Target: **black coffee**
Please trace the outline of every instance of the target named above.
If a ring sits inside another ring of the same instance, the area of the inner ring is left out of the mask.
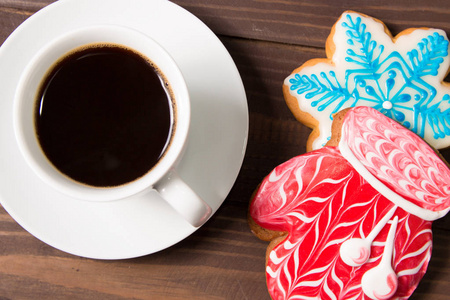
[[[38,95],[35,115],[37,136],[43,151],[51,163],[64,174],[76,181],[92,186],[101,187],[118,186],[134,180],[146,174],[159,160],[170,142],[172,132],[174,111],[167,82],[155,66],[139,54],[129,49],[116,45],[92,45],[73,52],[56,63],[43,82]]]

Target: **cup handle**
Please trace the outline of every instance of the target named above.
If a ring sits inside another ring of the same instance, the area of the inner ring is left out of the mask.
[[[159,181],[154,187],[156,191],[158,191],[162,198],[167,202],[194,227],[199,227],[205,223],[211,215],[212,211],[209,205],[202,200],[179,176],[173,169],[167,176]]]

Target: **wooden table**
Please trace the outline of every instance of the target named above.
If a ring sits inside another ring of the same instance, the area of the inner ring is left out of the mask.
[[[115,261],[101,261],[77,257],[59,251],[41,242],[25,231],[0,207],[0,299],[232,299],[269,299],[265,283],[264,264],[267,243],[258,240],[251,234],[246,221],[250,195],[261,180],[272,168],[294,156],[305,153],[305,142],[310,130],[297,122],[285,105],[281,90],[282,81],[295,68],[310,58],[325,57],[324,45],[332,25],[344,10],[352,9],[383,20],[395,35],[405,28],[420,26],[442,28],[450,35],[450,3],[446,0],[433,1],[425,0],[407,1],[377,0],[371,1],[277,0],[174,0],[203,21],[217,34],[231,54],[241,74],[247,93],[250,116],[250,130],[247,150],[243,166],[235,185],[223,205],[208,223],[190,237],[162,252],[134,259]],[[427,273],[411,299],[450,299],[450,215],[434,223],[434,251]],[[0,44],[22,21],[53,0],[0,0]],[[450,150],[443,154],[450,159]]]

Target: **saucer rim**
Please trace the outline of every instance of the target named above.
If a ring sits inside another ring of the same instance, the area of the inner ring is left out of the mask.
[[[12,198],[17,192],[16,188],[6,187],[6,185],[20,185],[17,183],[1,180],[0,189],[0,202],[5,209],[23,228],[42,241],[51,246],[68,253],[84,257],[102,259],[123,259],[137,257],[154,253],[164,249],[173,245],[184,239],[198,229],[191,226],[183,220],[182,217],[167,211],[166,217],[176,224],[171,226],[180,232],[174,234],[173,230],[164,229],[171,238],[154,242],[159,245],[144,249],[131,249],[129,251],[102,253],[99,250],[93,251],[82,246],[69,243],[67,241],[70,237],[70,230],[77,230],[72,223],[66,231],[59,229],[50,229],[55,231],[58,238],[50,237],[41,229],[37,229],[33,224],[36,220],[36,216],[32,217],[32,213],[23,208],[22,211],[17,211],[17,207],[11,204]],[[205,200],[212,208],[214,214],[223,202],[233,186],[242,166],[247,145],[248,133],[248,111],[245,90],[238,71],[231,57],[226,49],[215,34],[202,22],[196,17],[189,12],[177,5],[165,0],[144,1],[148,5],[154,5],[155,8],[183,15],[191,23],[190,25],[198,28],[202,39],[214,45],[217,51],[216,55],[223,60],[221,64],[233,73],[233,82],[238,82],[239,84],[233,87],[234,91],[239,99],[233,103],[238,110],[241,118],[240,123],[245,124],[245,128],[240,128],[239,140],[235,143],[240,147],[236,147],[234,155],[240,157],[233,167],[228,168],[228,177],[232,178],[228,184],[216,189],[220,190],[217,197],[212,203],[206,199]],[[8,37],[0,48],[0,67],[7,57],[12,55],[17,61],[19,53],[12,54],[12,52],[23,44],[29,30],[30,26],[34,26],[50,15],[60,13],[56,20],[60,22],[68,20],[63,19],[60,12],[71,13],[64,7],[75,2],[75,0],[60,0],[45,7],[29,18],[23,23]],[[10,153],[12,161],[16,161],[19,169],[25,172],[25,174],[14,173],[12,177],[17,178],[22,174],[25,182],[32,178],[32,184],[28,187],[31,191],[26,192],[28,196],[33,195],[47,195],[51,194],[53,197],[64,198],[55,191],[49,191],[47,187],[39,186],[35,183],[40,183],[30,169],[24,166],[23,158],[19,156],[17,145],[14,145],[15,153]],[[139,203],[142,204],[144,200],[140,196],[133,200],[133,204],[122,205],[124,201],[116,201],[109,203],[97,203],[83,202],[82,206],[86,207],[90,211],[95,211],[99,209],[100,204],[113,211]],[[11,121],[2,128],[1,135],[1,140],[6,139],[9,144],[14,137],[11,133],[12,127]],[[8,88],[9,92],[2,91],[0,94],[12,94],[11,90],[15,89],[19,73],[21,72],[20,67],[15,67],[11,74],[12,87]],[[186,168],[190,166],[186,161],[189,153],[186,153],[179,165],[180,173],[188,174],[190,172]],[[80,21],[74,21],[73,12],[72,13],[71,24],[72,28],[77,28],[88,25]],[[100,5],[107,0],[81,0],[92,4]],[[0,68],[0,78],[7,78],[4,74],[7,68]],[[109,0],[108,5],[115,5],[121,2],[121,0]],[[193,146],[188,144],[186,152],[190,152],[194,152]],[[163,204],[159,204],[161,211],[166,211],[167,207]],[[146,197],[155,198],[151,191],[145,195]],[[54,211],[49,207],[45,207],[52,212],[46,212],[47,216]],[[10,120],[7,118],[3,118],[0,124]],[[54,217],[54,222],[65,221]],[[0,109],[8,105],[1,103]],[[54,225],[50,223],[42,228]],[[79,5],[79,9],[83,11],[82,5]],[[63,239],[67,242],[63,243],[59,239]],[[184,61],[179,61],[174,57],[177,63]],[[153,38],[158,42],[158,39],[150,35]],[[185,67],[179,66],[182,71]],[[22,52],[32,51],[26,49]],[[11,171],[11,163],[8,170]],[[188,90],[190,86],[187,81]],[[81,1],[77,0],[78,5]],[[36,39],[42,39],[41,36]],[[109,21],[114,24],[113,20]],[[167,50],[171,55],[170,50]],[[6,151],[3,146],[3,151]]]

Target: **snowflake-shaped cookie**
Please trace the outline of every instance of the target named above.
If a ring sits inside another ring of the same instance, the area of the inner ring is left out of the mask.
[[[437,150],[450,146],[450,86],[443,81],[450,66],[449,49],[449,42],[444,31],[437,29],[408,29],[393,39],[382,22],[367,16],[353,12],[345,12],[334,26],[332,32],[327,41],[327,59],[317,59],[307,62],[286,78],[283,88],[286,100],[290,108],[299,120],[314,129],[308,141],[307,150],[320,149],[330,137],[333,114],[345,108],[359,106],[369,106],[374,108],[393,119],[423,138]]]

